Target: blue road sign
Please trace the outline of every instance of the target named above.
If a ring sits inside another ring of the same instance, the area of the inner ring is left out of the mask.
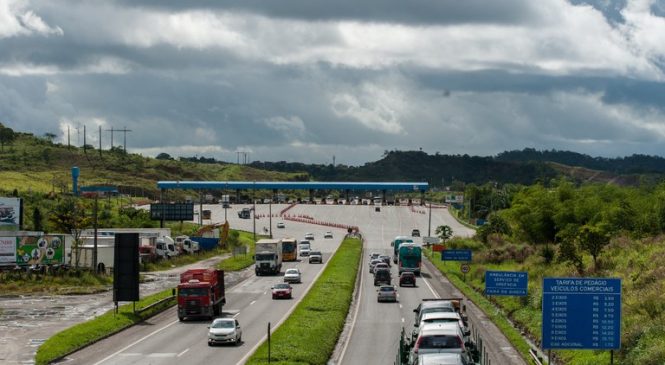
[[[469,262],[472,261],[472,251],[468,249],[455,249],[451,250],[445,250],[441,251],[442,253],[442,261],[465,261]]]
[[[592,349],[596,350],[620,348],[621,314],[621,279],[613,278],[543,278],[542,328],[542,349]]]
[[[528,280],[528,272],[493,271],[485,271],[485,295],[512,296],[527,296]]]

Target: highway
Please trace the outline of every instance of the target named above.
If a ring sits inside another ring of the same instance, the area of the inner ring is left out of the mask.
[[[223,315],[237,318],[243,327],[243,343],[239,347],[230,346],[208,347],[206,340],[208,320],[179,322],[174,308],[152,318],[143,325],[136,326],[71,355],[64,360],[71,364],[202,364],[211,363],[242,364],[266,336],[268,321],[274,327],[284,320],[321,271],[324,265],[310,265],[306,262],[286,263],[284,269],[297,265],[303,272],[303,284],[295,284],[294,300],[272,301],[270,294],[271,285],[281,281],[282,277],[257,277],[253,275],[227,290],[227,301]],[[396,354],[400,331],[403,326],[410,332],[413,322],[413,310],[422,298],[458,296],[448,282],[425,268],[416,288],[398,288],[399,303],[377,303],[376,294],[366,262],[370,251],[391,254],[390,241],[397,235],[407,235],[416,227],[426,236],[428,230],[428,210],[419,206],[413,211],[407,207],[381,207],[381,212],[376,212],[373,206],[343,206],[299,205],[288,211],[289,215],[306,215],[322,221],[359,226],[365,238],[361,283],[357,307],[351,331],[344,340],[338,364],[392,364]],[[286,221],[286,229],[273,228],[281,218],[272,218],[273,233],[277,238],[291,236],[301,239],[307,231],[316,235],[313,248],[323,250],[325,263],[338,247],[345,231],[322,226]],[[468,237],[473,231],[457,223],[445,209],[432,209],[432,236],[436,226],[443,224],[451,226],[455,235]],[[243,206],[234,206],[227,213],[232,227],[252,231],[252,220],[237,219],[237,212]],[[207,206],[203,208],[212,210],[212,222],[223,220],[224,212],[220,205]],[[501,362],[501,354],[492,364],[523,364],[511,356],[505,358],[507,362]],[[269,226],[267,217],[256,221],[257,232]],[[269,205],[256,205],[257,215],[268,214]],[[505,342],[498,342],[496,352],[509,352]],[[324,231],[334,231],[334,240],[322,239]],[[287,205],[272,205],[272,212],[277,213]],[[396,270],[393,266],[393,279],[397,278]],[[501,337],[500,333],[493,333],[491,337]],[[485,328],[473,329],[484,333]],[[435,275],[437,280],[430,280]]]

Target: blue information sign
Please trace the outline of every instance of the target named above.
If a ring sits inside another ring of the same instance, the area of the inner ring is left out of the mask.
[[[527,296],[528,280],[528,272],[493,271],[485,271],[485,295],[512,296]]]
[[[465,261],[469,262],[472,261],[472,251],[469,249],[453,249],[449,250],[445,250],[441,251],[442,253],[442,261]]]
[[[615,278],[544,278],[543,283],[542,324],[542,349],[620,349],[621,314],[621,279]]]

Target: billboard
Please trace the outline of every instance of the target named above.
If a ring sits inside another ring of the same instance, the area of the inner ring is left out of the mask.
[[[14,265],[16,262],[16,237],[0,237],[0,266],[7,265]]]
[[[42,236],[24,236],[15,238],[16,250],[16,264],[21,265],[43,264],[41,265],[59,264],[64,263],[64,251],[65,239],[63,235],[44,235]]]
[[[150,205],[151,219],[156,220],[177,221],[181,220],[186,221],[190,221],[194,220],[194,207],[193,203],[154,203]]]
[[[22,224],[22,200],[19,198],[0,198],[0,230],[19,230]]]

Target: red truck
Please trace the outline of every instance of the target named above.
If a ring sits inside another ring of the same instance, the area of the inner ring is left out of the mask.
[[[190,269],[180,275],[180,283],[177,288],[178,302],[178,315],[180,322],[187,317],[207,317],[211,319],[222,312],[222,306],[226,303],[225,298],[224,271],[213,269]]]

